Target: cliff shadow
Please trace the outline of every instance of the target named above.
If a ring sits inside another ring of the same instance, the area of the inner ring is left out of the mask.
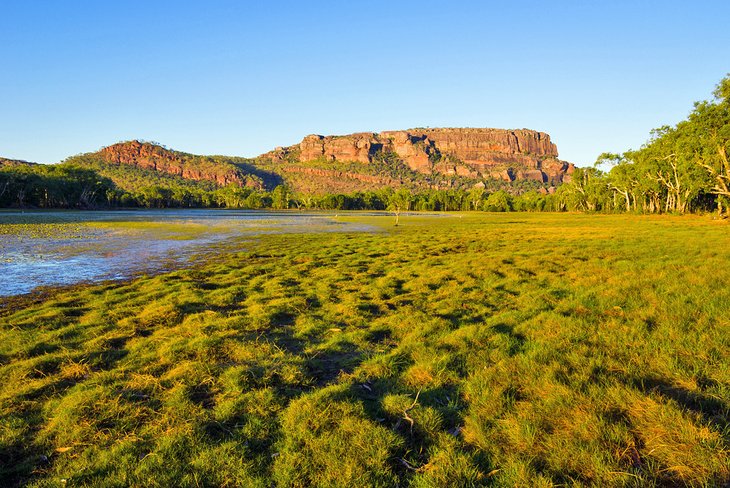
[[[248,163],[237,162],[234,164],[246,173],[259,177],[263,182],[266,189],[271,190],[284,183],[283,178],[278,174],[272,171],[265,170],[252,164]]]

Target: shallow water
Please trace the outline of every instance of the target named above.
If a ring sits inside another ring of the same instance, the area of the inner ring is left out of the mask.
[[[254,236],[269,233],[352,231],[371,231],[371,227],[358,224],[338,222],[334,214],[227,210],[133,210],[129,211],[12,211],[0,212],[0,297],[28,293],[40,286],[68,285],[77,283],[129,278],[138,274],[167,270],[184,265],[192,256],[204,251],[213,244],[238,237]]]

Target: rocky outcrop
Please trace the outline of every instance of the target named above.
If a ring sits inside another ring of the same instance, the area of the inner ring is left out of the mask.
[[[298,159],[302,162],[321,160],[332,161],[351,161],[368,164],[380,154],[393,153],[414,171],[427,174],[437,173],[452,174],[475,179],[494,178],[510,181],[518,179],[529,179],[553,183],[567,181],[573,170],[573,165],[558,159],[557,146],[552,143],[548,134],[527,129],[513,130],[482,128],[441,128],[437,129],[414,129],[373,133],[359,133],[343,136],[308,135],[297,147],[279,149],[263,156],[281,161],[288,152],[298,151]]]
[[[260,187],[260,181],[248,177],[234,165],[210,160],[205,157],[195,156],[170,150],[155,144],[135,140],[115,144],[101,149],[98,154],[106,162],[114,164],[124,164],[166,173],[197,181],[211,181],[221,186],[227,185],[232,183],[241,186]]]
[[[323,158],[327,160],[355,161],[365,163],[370,162],[372,158],[382,147],[378,142],[374,134],[368,133],[359,133],[346,136],[328,136],[310,135],[304,138],[300,144],[301,156],[301,161],[309,161]]]

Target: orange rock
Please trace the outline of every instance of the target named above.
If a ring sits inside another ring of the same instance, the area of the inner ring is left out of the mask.
[[[232,183],[242,186],[258,186],[254,180],[247,179],[243,173],[231,166],[218,164],[212,161],[208,161],[204,158],[169,150],[156,144],[134,140],[115,144],[101,149],[98,154],[107,162],[115,164],[124,164],[180,176],[183,178],[200,181],[205,180],[214,182],[222,186]]]
[[[453,174],[474,178],[485,177],[494,177],[508,181],[515,179],[532,179],[545,182],[552,181],[558,183],[564,180],[564,175],[572,173],[573,165],[557,159],[558,153],[556,145],[552,143],[548,134],[527,129],[513,130],[482,128],[437,128],[433,129],[411,129],[403,131],[386,131],[379,133],[359,133],[342,136],[330,136],[312,135],[305,137],[299,145],[301,162],[323,159],[331,161],[354,161],[367,164],[380,152],[393,152],[414,171],[428,174],[432,173]],[[444,164],[436,164],[445,159],[449,160]]]

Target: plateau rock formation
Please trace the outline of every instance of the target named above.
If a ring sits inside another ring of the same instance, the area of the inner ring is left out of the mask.
[[[368,164],[380,155],[393,153],[413,171],[426,174],[439,173],[448,175],[452,174],[475,179],[494,178],[509,181],[524,179],[537,180],[546,183],[558,183],[568,181],[574,168],[572,164],[559,160],[556,144],[552,143],[548,134],[527,129],[513,130],[482,128],[435,128],[431,129],[414,129],[376,133],[359,133],[342,136],[309,135],[297,146],[281,148],[266,154],[262,157],[282,160],[289,154],[297,154],[300,162],[307,162],[319,160],[334,161],[351,161]]]
[[[240,186],[261,187],[260,182],[255,179],[248,178],[245,173],[233,164],[223,164],[203,156],[196,156],[169,150],[160,145],[134,140],[118,143],[101,149],[98,154],[105,162],[113,164],[124,164],[166,173],[176,175],[186,179],[201,181],[207,180],[222,186],[233,183]]]

